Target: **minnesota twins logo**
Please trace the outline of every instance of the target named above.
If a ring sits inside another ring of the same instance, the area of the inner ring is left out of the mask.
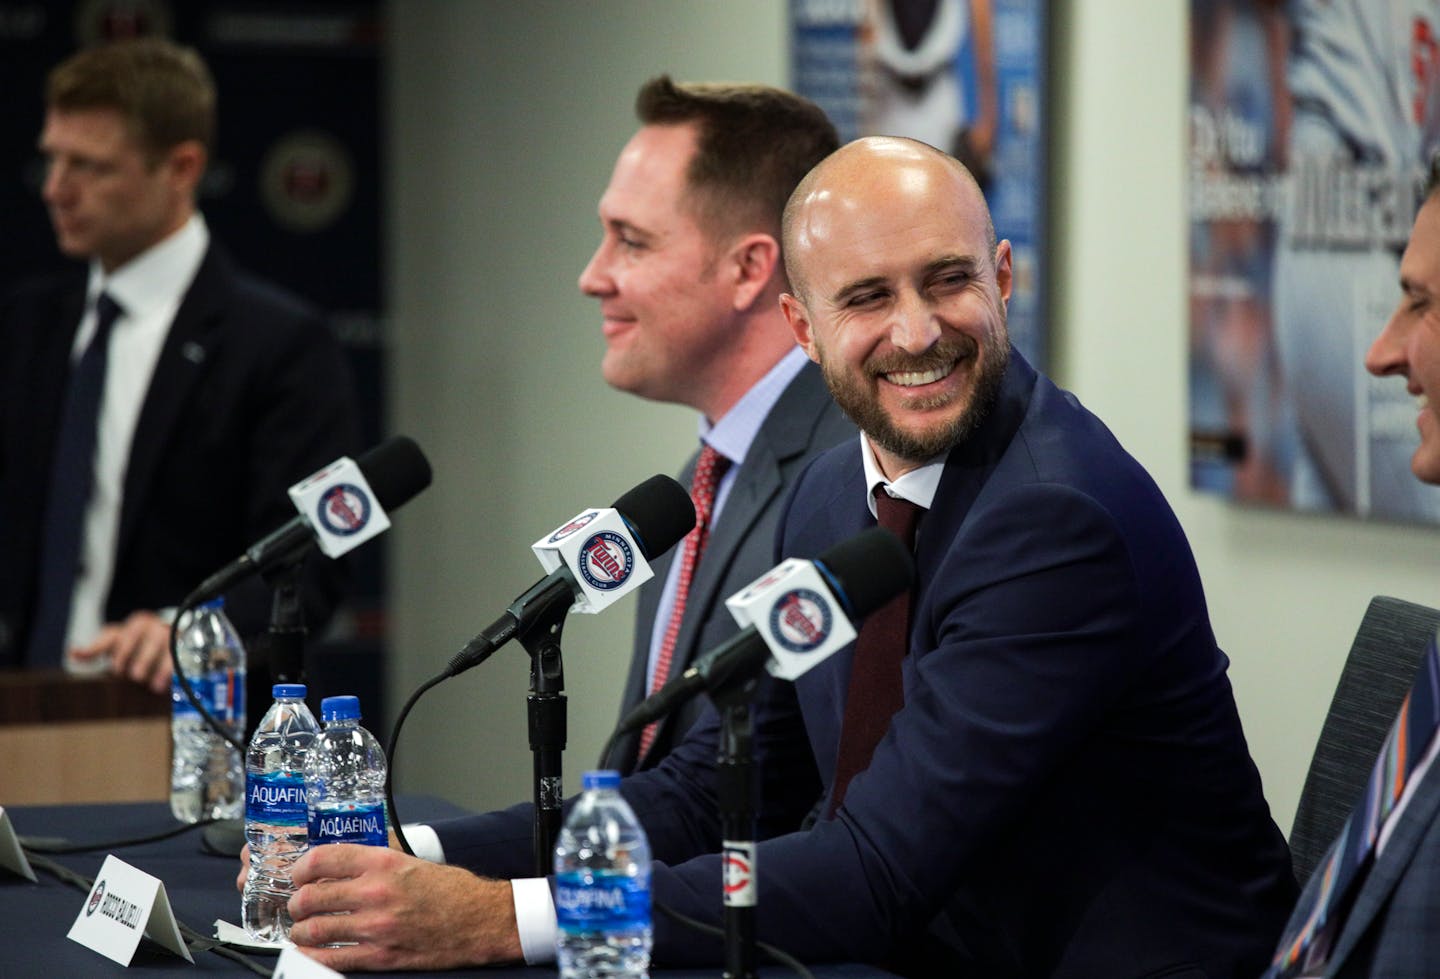
[[[752,868],[748,849],[728,844],[722,857],[723,889],[726,895],[736,894],[750,887],[752,882]]]
[[[630,577],[635,567],[631,545],[622,535],[611,531],[600,531],[587,540],[580,551],[579,571],[586,582],[594,588],[605,591],[612,590],[624,584]]]
[[[104,880],[101,880],[92,892],[86,907],[86,916],[92,915],[100,905],[105,895],[106,885]]]
[[[783,594],[770,609],[769,626],[772,636],[787,650],[799,653],[808,652],[820,646],[830,634],[833,622],[833,615],[828,602],[818,593],[810,589],[800,588]]]
[[[590,523],[599,515],[599,511],[590,511],[576,518],[555,531],[548,539],[550,543],[555,543],[569,536]]]
[[[358,486],[348,483],[338,483],[322,493],[317,508],[317,515],[322,525],[334,535],[349,536],[359,532],[368,524],[371,513],[371,505],[367,494]]]

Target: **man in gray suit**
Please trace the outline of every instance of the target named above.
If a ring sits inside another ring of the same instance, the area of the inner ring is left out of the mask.
[[[1300,976],[1401,978],[1440,975],[1440,806],[1440,773],[1433,764],[1440,743],[1433,724],[1419,720],[1440,700],[1440,667],[1433,648],[1422,662],[1416,686],[1396,722],[1405,735],[1399,751],[1392,751],[1387,738],[1385,777],[1368,796],[1308,882],[1265,979]],[[1401,301],[1366,355],[1365,366],[1373,376],[1403,376],[1408,392],[1417,399],[1419,446],[1411,458],[1411,470],[1423,483],[1440,485],[1440,160],[1432,161],[1422,204],[1400,264]],[[1359,861],[1334,857],[1348,849]],[[1359,863],[1352,877],[1344,870]]]
[[[788,287],[779,243],[780,218],[786,199],[804,174],[837,146],[836,131],[820,109],[800,96],[761,85],[676,84],[663,75],[642,86],[635,105],[642,126],[622,150],[598,208],[603,239],[579,280],[580,289],[600,302],[606,348],[602,369],[608,384],[649,399],[686,405],[698,411],[701,448],[681,474],[708,520],[657,564],[655,577],[641,592],[633,658],[622,701],[622,713],[738,630],[723,601],[759,576],[772,564],[774,529],[787,489],[814,454],[856,433],[829,396],[819,372],[795,344],[777,300]],[[656,765],[700,714],[706,702],[699,697],[657,725],[619,741],[608,760],[626,773]]]

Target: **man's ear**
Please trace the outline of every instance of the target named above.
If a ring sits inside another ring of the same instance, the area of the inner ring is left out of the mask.
[[[193,198],[197,190],[208,161],[208,155],[203,144],[196,140],[187,140],[176,145],[167,152],[163,165],[167,168],[170,179],[176,190]]]
[[[800,299],[790,293],[782,293],[779,299],[782,310],[799,346],[803,348],[810,360],[819,363],[818,351],[815,344],[808,310]]]
[[[733,244],[728,254],[728,267],[733,277],[734,288],[733,305],[738,312],[751,308],[758,301],[763,301],[765,293],[775,276],[780,260],[780,246],[773,236],[758,232],[745,235]]]
[[[1007,240],[1001,240],[997,246],[995,256],[995,266],[997,285],[1002,301],[1008,302],[1011,297],[1013,286],[1013,272],[1011,243]]]

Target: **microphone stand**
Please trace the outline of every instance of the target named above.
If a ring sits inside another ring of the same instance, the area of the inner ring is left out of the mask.
[[[747,677],[723,682],[709,694],[721,714],[722,725],[719,743],[717,781],[723,845],[722,870],[725,964],[724,979],[757,979],[755,920],[758,889],[756,869],[756,820],[754,802],[753,727],[750,704],[757,684],[756,677]]]
[[[307,631],[300,593],[300,581],[303,561],[286,562],[264,577],[272,589],[272,607],[266,642],[272,683],[303,683],[305,674],[303,652]]]
[[[553,872],[553,853],[562,822],[563,789],[562,778],[562,757],[567,738],[567,722],[561,644],[563,626],[571,602],[552,602],[517,638],[531,658],[530,685],[527,701],[529,743],[533,754],[533,789],[534,811],[533,841],[536,875],[544,878]]]

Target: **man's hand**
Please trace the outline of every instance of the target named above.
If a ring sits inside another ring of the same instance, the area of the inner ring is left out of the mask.
[[[158,695],[169,691],[173,671],[169,648],[171,627],[153,611],[135,611],[122,622],[106,624],[91,644],[70,650],[70,656],[80,662],[108,658],[111,672],[147,686]]]
[[[290,938],[309,956],[337,971],[366,970],[443,969],[460,966],[519,961],[522,957],[510,882],[480,878],[463,869],[430,863],[390,849],[346,844],[313,846],[294,866],[291,877],[298,888],[288,903],[294,923]],[[357,944],[336,948],[318,947],[348,941]]]

